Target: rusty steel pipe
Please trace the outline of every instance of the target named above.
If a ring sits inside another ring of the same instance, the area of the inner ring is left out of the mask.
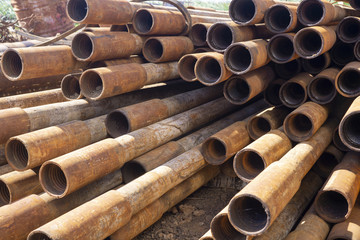
[[[331,49],[335,45],[336,39],[335,26],[316,26],[314,27],[308,27],[304,28],[297,32],[294,38],[294,48],[297,54],[301,57],[307,59],[312,59],[326,52]]]
[[[304,70],[304,71],[314,75],[317,74],[326,69],[330,66],[331,62],[331,57],[329,52],[327,52],[315,58],[311,59],[307,59],[301,58],[301,63]]]
[[[13,171],[15,170],[8,164],[0,166],[0,176]]]
[[[336,90],[335,85],[335,81],[336,77],[340,71],[339,69],[335,68],[329,68],[324,70],[314,77],[307,86],[307,90],[309,98],[314,102],[320,104],[324,105],[329,103],[333,101],[337,93]]]
[[[271,0],[266,1],[258,0],[232,0],[229,6],[229,14],[232,20],[236,23],[240,25],[250,25],[262,22],[264,20],[264,16],[267,9],[269,9],[273,4],[274,6],[275,2]]]
[[[268,38],[274,35],[268,31],[265,25],[241,26],[233,22],[222,22],[224,23],[217,22],[209,28],[206,36],[206,40],[210,48],[218,52],[225,52],[226,48],[235,43],[238,42],[248,41],[253,39]]]
[[[191,53],[193,54],[188,54],[184,56],[179,60],[178,65],[178,70],[180,77],[184,80],[188,82],[192,82],[197,80],[195,73],[195,66],[198,59],[203,56],[205,56],[209,53]]]
[[[135,55],[133,55],[128,58],[114,59],[108,60],[104,60],[91,63],[90,64],[88,67],[89,68],[94,68],[107,67],[119,65],[123,64],[134,63],[142,64],[146,62],[145,61],[142,57]]]
[[[238,194],[233,197],[229,204],[229,219],[232,225],[239,231],[244,234],[254,236],[262,234],[269,228],[297,191],[299,189],[301,181],[314,164],[318,158],[329,144],[331,140],[332,131],[337,124],[337,120],[333,119],[326,124],[309,140],[298,144],[293,148],[278,161],[273,163],[260,173],[257,177],[241,190]]]
[[[342,141],[339,134],[339,129],[338,126],[335,130],[334,128],[333,137],[333,143],[336,147],[342,151],[347,152],[351,150],[342,142]]]
[[[203,84],[207,86],[212,86],[220,83],[230,78],[232,74],[226,67],[224,61],[224,56],[220,53],[210,52],[203,55],[203,56],[198,59],[195,65],[195,70],[194,68],[196,78]]]
[[[213,25],[214,24],[208,23],[196,23],[192,25],[189,35],[189,37],[192,41],[194,46],[198,47],[202,47],[207,46],[206,38],[209,27]]]
[[[200,147],[197,146],[155,169],[149,172],[120,188],[115,191],[110,191],[87,203],[65,214],[53,221],[41,227],[37,231],[40,236],[46,236],[54,240],[71,238],[75,240],[86,239],[101,239],[112,234],[118,229],[123,226],[130,220],[131,216],[139,211],[171,189],[204,167],[206,164],[200,151]],[[244,119],[258,110],[250,107],[238,112],[240,117]],[[76,235],[71,229],[74,223],[73,221],[77,222]],[[58,226],[60,223],[62,227],[53,232],[54,226]],[[106,221],[109,217],[112,221]],[[91,220],[91,225],[87,220]],[[91,217],[89,214],[91,208]]]
[[[282,126],[283,122],[285,118],[290,112],[290,110],[285,107],[273,107],[268,109],[267,109],[260,113],[250,118],[250,119],[247,125],[247,130],[251,139],[255,140],[272,130],[274,130]]]
[[[7,164],[7,160],[5,154],[5,144],[0,144],[0,166],[6,165]]]
[[[264,67],[260,68],[250,72],[243,75],[235,75],[228,80],[225,84],[224,89],[224,95],[226,99],[230,102],[234,104],[240,105],[245,103],[259,94],[266,89],[270,82],[275,79],[275,74],[273,70],[269,65]]]
[[[347,240],[360,239],[360,210],[359,203],[356,203],[349,218],[343,222],[337,224],[333,226],[328,236],[327,240],[335,240],[340,239]]]
[[[150,62],[155,63],[174,61],[179,60],[183,55],[188,54],[193,52],[194,47],[190,38],[182,36],[171,36],[167,37],[151,37],[147,39],[144,43],[142,52],[145,59]]]
[[[72,53],[77,60],[82,61],[96,61],[109,59],[122,58],[128,58],[134,54],[140,54],[143,44],[143,39],[139,36],[135,34],[131,34],[126,32],[96,32],[88,32],[87,31],[78,33],[73,39],[71,49]]]
[[[47,47],[25,48],[8,49],[2,54],[1,65],[2,71],[6,78],[12,81],[17,81],[35,78],[46,77],[63,74],[68,74],[75,70],[85,67],[88,63],[84,62],[79,62],[73,57],[70,46],[45,46]],[[43,66],[40,69],[39,66]]]
[[[267,40],[257,39],[259,40],[254,40],[250,41],[235,43],[229,46],[226,50],[224,54],[224,58],[226,67],[234,74],[244,74],[248,72],[259,68],[265,65],[270,62],[270,58],[268,57],[267,50]]]
[[[8,43],[1,43],[0,46],[0,53],[4,52],[5,51],[10,48],[19,48],[30,47],[41,43],[41,41],[35,40],[29,40],[25,41],[16,42]]]
[[[219,174],[219,168],[212,166],[208,166],[203,169],[175,187],[170,190],[158,199],[149,205],[133,216],[129,222],[114,233],[110,236],[110,240],[121,240],[132,239],[149,227],[157,221],[160,220],[164,213],[180,202],[194,192],[203,185]]]
[[[285,63],[290,62],[295,59],[299,58],[299,57],[295,52],[293,44],[293,39],[295,35],[294,33],[286,33],[282,34],[278,34],[271,38],[267,45],[267,52],[270,59],[275,62],[281,64]]]
[[[301,72],[302,72],[302,65],[300,59],[296,59],[292,61],[287,63],[281,64],[274,64],[274,69],[278,76],[283,79],[290,79],[293,77],[294,77]]]
[[[287,32],[296,31],[296,29],[300,27],[300,23],[298,22],[297,15],[297,6],[281,4],[276,4],[268,8],[265,13],[264,20],[266,26],[271,32],[276,33],[283,33]]]
[[[284,123],[284,130],[286,134],[292,141],[299,142],[305,141],[310,139],[314,135],[327,119],[330,111],[329,106],[323,106],[310,101],[303,104],[292,112],[285,118]]]
[[[13,171],[0,176],[0,206],[8,204],[16,201],[29,195],[33,194],[37,194],[43,192],[43,190],[41,187],[38,176],[36,172],[32,170],[28,170],[24,172]]]
[[[355,59],[354,50],[354,44],[342,43],[344,42],[338,41],[333,47],[330,51],[331,58],[332,60],[337,66],[342,67],[351,62],[357,60]]]
[[[319,158],[315,164],[313,168],[314,172],[315,172],[320,176],[325,179],[327,179],[330,174],[335,167],[340,163],[344,155],[342,151],[341,151],[333,145],[329,145],[327,149],[324,152]]]
[[[348,152],[344,157],[340,163],[334,169],[327,181],[319,192],[315,200],[315,209],[318,215],[328,222],[333,223],[338,223],[346,220],[350,215],[355,203],[360,190],[360,153]]]
[[[349,63],[340,71],[336,77],[335,83],[335,87],[336,87],[338,93],[345,97],[351,98],[352,97],[356,97],[360,95],[360,62],[355,61]]]
[[[250,182],[259,174],[272,163],[280,159],[292,148],[292,144],[289,138],[285,134],[282,130],[276,129],[270,131],[253,142],[238,152],[235,157],[233,165],[235,172],[239,178],[246,182]]]
[[[65,75],[61,82],[61,91],[64,98],[68,100],[73,100],[80,99],[84,98],[80,88],[79,80],[82,73],[76,73],[72,74]]]
[[[336,28],[337,35],[340,40],[345,43],[356,43],[360,38],[360,17],[348,16],[341,20],[341,21],[337,26],[337,30]]]
[[[80,88],[83,95],[90,100],[98,100],[118,95],[140,89],[146,85],[148,85],[172,79],[178,78],[179,76],[177,69],[177,62],[168,62],[170,63],[152,64],[154,63],[141,64],[133,63],[125,64],[103,68],[90,69],[83,72],[80,78]]]
[[[274,80],[268,84],[268,86],[264,91],[263,93],[265,101],[270,105],[277,107],[281,106],[283,105],[279,97],[279,92],[281,87],[285,82],[285,80],[279,78],[279,79]]]
[[[26,239],[29,233],[33,230],[41,226],[67,212],[86,202],[119,185],[122,181],[122,176],[120,170],[118,170],[87,186],[62,199],[57,199],[45,193],[38,195],[33,194],[7,206],[0,208],[0,215],[3,216],[0,222],[0,228],[2,231],[2,236],[6,239]]]
[[[308,97],[307,88],[308,84],[310,83],[313,78],[310,74],[304,72],[299,74],[289,80],[282,85],[279,92],[279,97],[282,103],[286,106],[290,108],[296,108],[305,103]]]
[[[214,86],[216,87],[203,88],[183,93],[163,99],[153,99],[140,103],[115,110],[108,114],[106,121],[106,128],[109,135],[115,138],[128,133],[157,122],[190,109],[206,103],[222,96],[222,86]]]

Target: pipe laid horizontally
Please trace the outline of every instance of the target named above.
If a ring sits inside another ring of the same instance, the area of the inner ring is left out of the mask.
[[[343,68],[341,70],[336,77],[335,84],[336,89],[338,93],[345,97],[350,98],[356,97],[360,95],[360,62],[355,61],[349,63]]]
[[[192,25],[191,30],[189,34],[189,37],[192,41],[195,47],[203,47],[207,46],[206,38],[208,30],[213,24],[207,23],[196,23]]]
[[[80,99],[84,98],[84,97],[81,91],[79,81],[81,74],[82,73],[75,73],[73,74],[69,74],[65,76],[64,77],[61,82],[61,90],[63,97],[67,99],[68,100],[73,100]]]
[[[197,53],[187,54],[180,59],[178,63],[178,70],[180,77],[184,80],[188,82],[192,82],[197,80],[195,73],[195,66],[198,59],[203,56],[207,55],[206,51],[205,53]]]
[[[296,30],[302,25],[298,22],[297,13],[297,6],[282,4],[275,4],[265,11],[264,21],[266,26],[271,32],[276,33],[284,33],[293,31],[296,32]]]
[[[295,35],[294,33],[286,33],[282,34],[278,34],[271,38],[267,45],[267,52],[270,59],[275,62],[281,64],[285,63],[290,62],[295,59],[299,58],[299,57],[295,52],[293,44],[293,39]]]
[[[336,96],[335,80],[340,70],[336,68],[329,68],[324,70],[314,77],[307,86],[307,90],[309,97],[313,102],[324,105],[329,103],[333,101]]]
[[[301,58],[301,63],[304,70],[304,71],[314,75],[318,74],[322,71],[326,69],[330,66],[331,62],[331,57],[329,52],[324,52],[326,53],[322,54],[315,58],[311,59],[307,59]]]

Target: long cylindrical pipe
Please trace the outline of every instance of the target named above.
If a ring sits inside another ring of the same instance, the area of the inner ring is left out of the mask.
[[[30,47],[41,43],[41,41],[35,40],[29,40],[25,41],[16,42],[8,43],[1,43],[0,46],[0,53],[4,52],[5,51],[10,48],[17,48]]]
[[[265,101],[269,104],[273,106],[278,107],[283,105],[279,97],[279,93],[281,86],[286,82],[284,81],[286,80],[278,78],[280,79],[273,80],[273,81],[269,83],[268,87],[263,91]]]
[[[284,83],[281,87],[279,92],[279,96],[282,103],[286,106],[290,108],[296,108],[305,103],[308,97],[307,88],[308,84],[310,83],[313,78],[310,74],[304,72],[297,75]]]
[[[349,63],[340,71],[336,77],[335,84],[335,86],[338,92],[339,93],[345,97],[351,98],[352,97],[356,97],[360,95],[360,62],[355,61]]]
[[[189,37],[192,41],[195,47],[202,47],[207,46],[206,38],[208,30],[213,24],[207,23],[196,23],[192,25],[191,30],[189,34]]]
[[[300,24],[298,21],[297,16],[297,6],[291,5],[279,4],[275,4],[265,11],[264,21],[266,26],[271,32],[276,33],[283,33],[287,32],[296,31],[297,28],[299,28]]]
[[[231,200],[229,206],[229,217],[230,221],[235,228],[243,234],[252,235],[258,235],[264,233],[272,224],[287,204],[299,189],[301,181],[314,164],[318,158],[329,144],[331,140],[332,132],[333,128],[337,125],[337,121],[333,119],[326,124],[309,140],[298,144],[286,154],[278,161],[273,163],[263,171]]]
[[[266,89],[270,82],[275,79],[275,74],[273,70],[269,65],[264,67],[260,68],[250,72],[243,75],[236,75],[231,78],[225,83],[224,90],[224,95],[227,100],[234,104],[240,105],[245,103],[253,98],[259,94]]]
[[[340,163],[344,155],[342,151],[341,151],[333,145],[329,145],[328,147],[319,158],[315,164],[313,168],[314,172],[318,173],[317,174],[325,179],[327,179],[330,174],[335,167]]]
[[[129,106],[115,110],[108,114],[106,121],[107,132],[113,137],[118,137],[122,135],[152,124],[174,115],[185,111],[210,101],[222,96],[222,85],[209,88],[203,88],[183,93],[164,99],[152,99],[148,101]]]
[[[146,85],[152,84],[172,79],[178,78],[179,76],[177,69],[177,62],[168,62],[170,63],[152,64],[154,63],[141,64],[133,63],[101,68],[90,69],[83,72],[80,78],[80,88],[83,95],[90,100],[98,100],[118,95],[140,89]]]
[[[331,62],[331,57],[329,52],[327,52],[315,58],[311,59],[307,59],[301,58],[301,63],[304,70],[304,71],[314,75],[317,74],[326,69],[330,66]]]
[[[274,64],[274,69],[278,76],[283,79],[290,79],[298,74],[302,71],[302,65],[300,59],[294,59],[296,60],[282,64]]]
[[[250,137],[254,140],[255,140],[272,130],[274,130],[282,126],[285,118],[290,112],[290,110],[285,107],[278,107],[276,108],[271,108],[264,111],[260,113],[255,116],[251,117],[247,125],[247,130],[249,134]]]
[[[278,34],[271,38],[267,45],[267,52],[270,59],[275,62],[280,64],[289,62],[295,59],[299,58],[299,57],[295,52],[293,44],[293,39],[295,35],[294,33],[285,33],[283,34]]]
[[[44,46],[46,47],[26,48],[9,49],[2,54],[1,65],[3,73],[9,80],[16,81],[44,77],[48,77],[56,75],[67,74],[73,71],[86,66],[88,64],[79,62],[73,57],[70,46]]]
[[[335,26],[316,26],[314,27],[308,27],[304,28],[297,32],[294,38],[294,48],[297,54],[301,57],[307,59],[311,59],[315,58],[331,49],[335,45],[336,39]]]
[[[115,187],[122,183],[122,178],[121,171],[118,170],[87,186],[62,199],[57,199],[48,195],[49,194],[44,193],[40,195],[33,194],[11,204],[0,208],[0,215],[3,216],[0,220],[0,227],[2,230],[2,237],[5,239],[26,239],[29,233],[33,230],[69,211]]]
[[[8,164],[0,166],[0,176],[13,171],[15,170]]]
[[[244,74],[248,72],[259,68],[265,65],[270,62],[270,58],[268,56],[266,47],[268,42],[265,40],[259,39],[250,41],[235,43],[229,46],[225,51],[224,56],[225,64],[230,71],[235,74]]]
[[[354,50],[354,44],[341,42],[342,41],[338,41],[332,48],[330,51],[331,58],[332,60],[337,66],[342,67],[351,62],[357,60],[355,59]]]
[[[207,232],[201,237],[200,238],[199,240],[215,240],[215,239],[212,234],[210,230]]]
[[[272,163],[280,159],[292,148],[292,144],[289,138],[285,134],[282,130],[275,129],[264,135],[253,142],[238,152],[235,157],[233,165],[235,172],[239,178],[246,182],[250,182],[259,174]]]
[[[93,62],[89,64],[88,68],[94,68],[107,67],[119,65],[123,64],[134,63],[142,64],[145,63],[145,59],[142,57],[137,55],[133,55],[128,58],[112,59],[108,60],[104,60]]]
[[[307,90],[309,97],[313,102],[324,105],[329,103],[334,99],[336,95],[335,80],[339,72],[339,69],[335,68],[328,68],[323,71],[314,77],[307,86]]]
[[[207,53],[191,53],[193,54],[188,54],[184,56],[179,60],[178,65],[178,70],[180,77],[184,80],[188,82],[192,82],[197,80],[195,73],[195,66],[198,59],[203,56],[207,55]]]
[[[340,163],[335,168],[325,184],[318,194],[315,200],[315,208],[318,215],[328,222],[333,223],[338,223],[346,220],[350,215],[355,203],[360,190],[360,153],[348,152],[344,157]]]

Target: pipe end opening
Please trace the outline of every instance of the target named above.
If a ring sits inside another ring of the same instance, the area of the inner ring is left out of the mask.
[[[224,56],[226,64],[229,68],[231,70],[238,73],[238,74],[242,74],[248,71],[251,67],[253,61],[252,56],[248,49],[244,46],[240,45],[232,45],[234,46],[228,48],[225,54],[225,58]]]
[[[143,49],[143,54],[147,61],[148,60],[150,62],[155,62],[159,60],[163,55],[163,47],[161,42],[157,39],[148,39],[145,43]]]
[[[227,151],[226,150],[226,146],[223,142],[219,140],[214,138],[209,138],[203,145],[203,153],[207,162],[212,165],[218,165],[222,164],[225,159],[226,161],[226,155]]]
[[[86,0],[69,0],[67,6],[67,13],[68,15],[72,20],[76,22],[80,22],[84,20],[87,17],[88,13],[88,5]]]
[[[299,84],[295,82],[288,82],[284,84],[280,90],[280,98],[284,104],[285,105],[292,108],[295,108],[299,106],[304,102],[306,101],[307,96],[304,88]]]
[[[256,7],[253,1],[251,0],[243,0],[241,1],[233,1],[230,3],[229,10],[229,14],[233,21],[237,23],[244,24],[246,24],[250,22],[255,17],[256,13]]]
[[[44,190],[48,193],[53,196],[61,197],[65,192],[67,188],[67,181],[66,177],[64,173],[60,167],[52,163],[47,163],[42,166],[40,173],[40,179]]]
[[[44,233],[40,232],[34,232],[30,233],[30,234],[28,238],[28,240],[52,240],[52,238],[51,238]]]
[[[349,211],[349,206],[347,201],[345,197],[341,194],[335,191],[325,191],[320,194],[316,202],[316,209],[319,215],[324,216],[327,221],[334,222],[338,222],[344,220],[347,215]]]
[[[133,18],[133,26],[136,32],[137,32],[140,34],[145,34],[149,33],[153,26],[154,21],[152,16],[150,12],[148,10],[144,9],[139,9],[135,14]]]
[[[213,237],[217,239],[231,239],[242,240],[246,240],[246,236],[234,229],[229,220],[227,214],[222,214],[214,217],[212,221],[210,226]]]
[[[281,33],[287,31],[287,30],[291,24],[292,20],[292,15],[291,13],[285,5],[273,5],[267,12],[266,10],[264,21],[265,19],[265,23],[269,30],[275,33]]]
[[[109,114],[108,115],[106,119],[106,125],[107,131],[109,134],[111,136],[115,138],[130,132],[130,122],[126,115],[126,114],[120,111],[114,111]]]
[[[219,62],[215,59],[211,57],[206,56],[199,58],[196,64],[195,71],[196,77],[197,75],[198,80],[206,85],[207,84],[209,85],[214,84],[218,81],[219,81],[223,73],[222,74],[222,69]]]
[[[197,58],[191,55],[187,55],[180,59],[179,63],[178,64],[178,68],[179,74],[183,80],[191,82],[191,81],[195,81],[196,79],[195,71],[194,71],[197,60]]]
[[[309,0],[307,1],[302,1],[299,5],[297,10],[299,22],[300,21],[303,25],[308,26],[312,26],[317,24],[320,23],[325,16],[325,9],[321,1],[315,0]]]
[[[356,42],[360,37],[360,21],[351,17],[349,17],[340,22],[338,26],[338,35],[340,39],[344,42],[353,43],[351,42]]]
[[[317,78],[312,81],[309,85],[309,96],[311,100],[320,104],[325,104],[329,103],[334,99],[336,95],[336,91],[335,87],[333,83],[330,79],[324,78]]]
[[[210,47],[218,51],[225,51],[227,47],[231,45],[233,42],[233,36],[232,31],[228,25],[222,23],[218,23],[213,25],[212,25],[208,31],[207,36],[207,41]]]
[[[18,170],[24,170],[26,169],[28,165],[29,157],[27,149],[24,143],[18,139],[14,138],[11,138],[7,144],[6,147],[6,157],[9,162],[12,166]]]
[[[10,191],[6,184],[5,182],[4,184],[4,182],[0,180],[0,206],[6,205],[10,203],[11,199]]]
[[[299,113],[295,114],[291,114],[285,119],[284,124],[284,129],[289,138],[297,142],[308,139],[312,135],[313,125],[311,121],[306,115]]]
[[[323,48],[323,40],[321,36],[315,31],[312,31],[314,30],[308,28],[304,28],[304,29],[299,31],[295,36],[294,41],[294,47],[299,56],[309,59],[317,57],[321,52]]]
[[[191,29],[190,35],[189,36],[192,41],[195,47],[196,46],[205,46],[206,44],[206,36],[208,31],[206,27],[204,25],[200,24],[194,24]]]
[[[250,94],[250,87],[246,81],[240,78],[233,78],[235,79],[228,80],[227,84],[225,85],[224,92],[225,96],[230,102],[238,104],[243,104],[247,102],[249,98]]]
[[[338,89],[343,93],[349,96],[354,97],[360,94],[360,72],[356,70],[350,69],[342,72],[338,77],[337,81]]]
[[[80,33],[76,35],[72,41],[71,50],[72,48],[73,55],[78,59],[82,61],[85,61],[89,59],[93,54],[93,43],[91,38],[85,33]]]
[[[2,63],[1,61],[3,73],[8,77],[12,79],[15,79],[21,76],[23,69],[23,65],[22,60],[19,54],[15,51],[11,49],[9,49],[3,54],[2,59]]]
[[[274,62],[281,63],[285,63],[289,61],[294,55],[295,53],[292,40],[285,36],[283,36],[279,35],[271,39],[267,46],[268,50],[269,56]]]
[[[263,158],[256,152],[252,150],[248,149],[244,149],[237,154],[234,160],[234,169],[238,177],[247,182],[251,181],[264,170],[266,166],[265,165]]]
[[[347,116],[343,121],[342,125],[342,129],[341,140],[342,140],[354,148],[359,149],[360,147],[360,114],[358,113],[354,113],[352,114]]]
[[[76,77],[72,75],[69,75],[64,77],[61,83],[61,89],[64,96],[68,99],[77,99],[80,97],[81,93],[79,81],[78,77]]]
[[[146,173],[146,171],[142,165],[136,162],[132,161],[126,163],[122,169],[122,175],[124,183],[126,184],[132,181]]]
[[[94,99],[100,97],[103,91],[103,82],[99,74],[93,71],[87,71],[82,74],[80,82],[80,86],[81,90],[85,97],[92,99]]]

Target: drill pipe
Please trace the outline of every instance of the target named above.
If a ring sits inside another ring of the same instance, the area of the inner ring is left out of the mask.
[[[81,99],[84,97],[81,91],[79,81],[80,77],[82,73],[75,73],[73,74],[69,74],[65,76],[64,77],[61,82],[61,91],[64,98],[68,100],[72,100]]]
[[[285,118],[290,112],[290,110],[285,107],[280,107],[274,108],[274,107],[266,110],[260,113],[255,116],[251,117],[247,125],[247,130],[251,139],[255,140],[272,130],[276,129],[282,126]]]
[[[26,239],[27,235],[33,230],[56,218],[82,204],[121,184],[122,178],[120,170],[118,170],[79,190],[62,199],[57,199],[45,193],[38,195],[33,194],[22,199],[12,204],[0,208],[0,216],[3,216],[0,220],[0,227],[3,239]]]
[[[311,59],[307,59],[301,58],[301,63],[304,70],[304,71],[314,75],[317,74],[326,69],[330,66],[331,62],[331,57],[329,52],[327,52],[315,58]]]
[[[263,234],[257,237],[254,237],[253,240],[265,240],[284,239],[288,235],[292,228],[296,223],[312,200],[320,188],[323,183],[323,181],[319,176],[314,173],[310,171],[304,178],[301,182],[300,188],[299,189],[294,196],[274,222],[270,228]]]
[[[13,171],[15,170],[8,164],[5,164],[7,165],[0,166],[0,176]]]
[[[268,43],[267,46],[267,52],[270,59],[275,62],[281,64],[289,62],[295,59],[299,58],[299,57],[295,52],[293,44],[293,39],[295,35],[294,33],[285,33],[281,34],[278,34],[272,37]]]
[[[98,32],[81,32],[76,35],[72,41],[71,51],[74,57],[80,61],[96,61],[109,59],[122,58],[128,58],[134,54],[140,54],[143,44],[143,39],[139,36],[135,34],[131,34],[126,32]]]
[[[284,130],[286,134],[291,140],[296,142],[300,142],[308,140],[316,133],[326,120],[329,114],[329,107],[320,105],[316,103],[310,101],[303,104],[292,112],[285,118],[284,123]]]
[[[342,159],[344,154],[337,148],[333,145],[329,145],[322,155],[319,158],[315,164],[313,168],[314,172],[318,173],[317,174],[325,179],[327,179],[330,174],[336,166],[340,163]]]
[[[141,128],[152,124],[195,107],[213,100],[222,96],[222,85],[208,88],[207,87],[183,93],[164,99],[153,99],[140,103],[115,110],[108,114],[106,121],[106,128],[109,135],[115,138],[127,133],[134,131]]]
[[[355,61],[349,63],[340,71],[336,77],[335,83],[335,87],[336,87],[338,93],[345,97],[350,98],[356,97],[360,95],[360,62]]]
[[[360,207],[358,202],[354,207],[351,214],[348,219],[343,222],[337,224],[333,226],[331,230],[327,239],[328,240],[333,240],[340,239],[347,240],[360,239]]]
[[[281,106],[283,105],[279,97],[279,93],[281,86],[281,85],[285,83],[285,80],[281,79],[276,79],[269,83],[268,87],[265,89],[263,94],[264,96],[265,101],[270,105],[277,107]]]
[[[232,74],[226,67],[224,61],[224,55],[220,53],[210,52],[208,52],[198,59],[195,65],[195,69],[194,69],[196,77],[201,83],[207,86],[212,86],[224,81],[230,78]]]
[[[275,4],[275,2],[271,0],[264,1],[262,0],[232,0],[229,6],[229,14],[232,20],[236,23],[240,25],[252,25],[258,23],[263,22],[265,13],[271,6]]]
[[[265,25],[241,26],[233,22],[225,22],[221,23],[217,22],[209,28],[206,36],[206,40],[211,49],[218,52],[223,52],[232,44],[239,42],[248,41],[253,39],[257,39],[264,38],[266,39],[272,36],[273,34],[269,32]]]
[[[336,90],[335,85],[335,81],[336,77],[340,71],[339,69],[335,68],[329,68],[324,70],[314,77],[307,86],[307,90],[309,98],[314,102],[322,105],[327,104],[333,101],[337,93]]]
[[[297,32],[294,38],[294,48],[297,54],[301,57],[307,59],[311,59],[315,58],[329,50],[335,45],[336,39],[335,26],[316,26],[314,27],[308,27],[304,28]]]
[[[188,54],[184,56],[179,60],[178,65],[178,70],[180,77],[184,80],[188,82],[192,82],[197,80],[195,73],[195,67],[196,63],[199,58],[208,54],[209,53],[191,53],[193,54]]]
[[[348,16],[341,20],[341,22],[337,25],[337,29],[336,30],[338,38],[343,42],[348,43],[356,43],[360,38],[360,17]]]
[[[146,85],[152,84],[172,79],[178,78],[179,76],[177,69],[177,62],[171,62],[167,63],[155,64],[151,63],[143,64],[132,63],[102,68],[90,69],[83,72],[80,78],[80,88],[83,95],[90,100],[98,100],[118,95],[140,89]]]
[[[265,65],[270,62],[270,58],[268,57],[267,50],[267,40],[257,39],[259,40],[254,40],[250,41],[235,43],[229,46],[226,50],[224,54],[224,58],[226,67],[234,74],[244,74],[248,72],[259,68]]]
[[[340,163],[335,168],[321,190],[319,192],[315,200],[315,209],[318,215],[328,222],[333,223],[338,223],[346,220],[351,213],[360,190],[360,153],[348,152],[344,157]]]
[[[332,132],[338,122],[334,119],[326,124],[309,140],[298,144],[286,154],[278,161],[273,163],[263,171],[252,181],[246,186],[230,201],[229,208],[229,219],[232,225],[241,233],[253,236],[264,233],[271,225],[287,204],[299,189],[301,181],[331,141]]]
[[[157,221],[161,219],[164,213],[180,202],[194,192],[203,185],[219,174],[219,168],[212,166],[208,166],[198,172],[175,187],[170,190],[154,202],[150,204],[133,216],[132,216],[130,221],[126,225],[122,227],[110,236],[110,240],[125,240],[132,239],[149,227]]]
[[[347,16],[351,15],[355,15],[359,16],[359,13],[353,9],[349,8],[345,8],[338,5],[335,5],[327,1],[323,0],[303,0],[299,5],[297,9],[297,13],[298,19],[304,26],[327,25],[337,22],[343,19]]]
[[[294,31],[299,28],[301,24],[298,22],[297,17],[297,6],[288,5],[282,4],[274,4],[276,5],[272,5],[269,9],[267,9],[265,13],[264,20],[266,26],[271,32],[276,33],[282,33]]]
[[[197,131],[176,141],[172,141],[165,144],[141,156],[136,158],[129,162],[125,164],[122,170],[124,182],[127,183],[135,179],[145,173],[161,165],[196,146],[204,141],[209,137],[224,128],[242,119],[242,114],[246,111],[260,111],[267,106],[263,101],[259,101],[256,103],[252,104],[248,107],[245,108],[226,117],[221,119],[216,122]],[[232,170],[232,163],[231,168]]]
[[[16,81],[44,77],[48,77],[56,75],[67,74],[84,67],[89,63],[79,62],[73,57],[70,46],[44,46],[46,47],[26,48],[9,49],[2,54],[1,65],[2,71],[6,78],[12,81]]]
[[[285,239],[286,240],[325,240],[330,230],[330,228],[329,224],[316,214],[313,204],[300,221],[295,230],[290,233]]]
[[[296,108],[305,103],[308,97],[307,88],[308,84],[310,83],[313,78],[310,74],[303,72],[298,74],[294,77],[284,83],[281,87],[279,91],[279,97],[282,103],[286,106],[290,108]]]
[[[346,152],[351,151],[342,141],[339,135],[339,130],[338,126],[335,130],[334,128],[333,137],[333,143],[336,147],[342,151]]]
[[[38,175],[32,170],[28,170],[24,172],[13,171],[0,176],[0,206],[8,204],[16,201],[29,195],[33,194],[37,194],[43,192],[43,190],[40,185]]]
[[[212,234],[210,229],[208,232],[206,232],[202,237],[201,236],[199,240],[215,240],[215,239]]]
[[[132,216],[175,186],[198,171],[206,165],[200,150],[200,146],[197,146],[155,169],[138,178],[115,191],[110,191],[87,203],[63,215],[57,219],[38,229],[39,236],[47,236],[54,240],[63,239],[72,239],[76,240],[85,239],[102,239],[110,235],[129,221]],[[253,108],[249,107],[237,113],[243,118],[247,117],[257,111]],[[62,226],[54,231],[53,227],[59,224]],[[72,228],[74,221],[77,221],[77,228]]]
[[[357,60],[355,59],[354,50],[354,44],[344,43],[340,41],[338,41],[333,47],[330,51],[331,58],[332,60],[337,66],[342,67],[351,62]]]
[[[270,66],[266,66],[250,72],[243,75],[235,75],[228,80],[225,84],[224,89],[224,95],[227,100],[232,103],[238,105],[242,105],[256,96],[266,89],[270,82],[275,79],[275,74],[273,70]]]
[[[192,25],[191,30],[189,34],[189,37],[192,41],[194,46],[198,47],[202,47],[207,46],[206,38],[209,27],[213,25],[214,24],[206,23],[196,23]]]
[[[235,172],[239,178],[246,182],[250,182],[259,174],[272,163],[280,159],[292,148],[292,144],[289,138],[285,134],[282,130],[275,129],[264,135],[247,146],[238,152],[235,157],[233,165]]]
[[[188,87],[181,84],[175,84],[177,85],[145,89],[102,100],[101,101],[89,102],[83,99],[60,103],[57,103],[23,109],[17,108],[13,108],[0,110],[0,121],[3,131],[0,132],[0,144],[5,143],[10,137],[52,126],[76,120],[84,120],[105,114],[114,109],[133,104],[153,98],[156,92],[179,92],[178,88],[185,91]]]
[[[278,76],[283,79],[290,79],[295,76],[301,72],[302,72],[302,65],[300,59],[296,59],[292,61],[287,63],[281,64],[274,64],[274,69]]]
[[[144,58],[148,61],[154,63],[166,62],[179,60],[183,55],[188,54],[193,52],[194,47],[190,38],[182,36],[170,36],[168,37],[151,37],[147,39],[144,43],[143,50],[142,50]]]
[[[115,139],[106,139],[93,144],[44,163],[40,170],[40,181],[45,191],[51,195],[57,197],[63,197],[91,182],[121,167],[127,162],[138,156],[190,131],[217,118],[234,110],[235,106],[229,103],[224,98],[220,98],[169,118],[119,137]],[[81,179],[77,172],[81,171]],[[87,171],[82,171],[86,165]],[[167,134],[157,134],[163,132]],[[97,160],[102,158],[102,162]]]

